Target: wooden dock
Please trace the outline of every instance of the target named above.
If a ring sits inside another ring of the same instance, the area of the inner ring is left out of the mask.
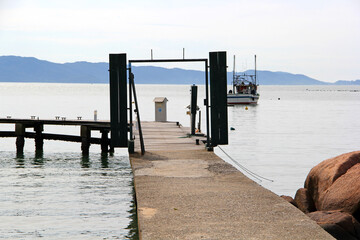
[[[212,152],[206,150],[200,136],[189,137],[187,129],[170,122],[142,122],[142,128],[146,150],[145,156],[140,154],[139,143],[135,144],[135,153],[130,155],[130,159],[133,170],[137,204],[139,231],[140,239],[264,239],[333,239],[331,236],[299,210],[278,196],[254,182]],[[199,146],[195,143],[199,138]]]
[[[182,127],[180,123],[174,122],[142,122],[142,128],[144,141],[146,144],[146,151],[149,152],[155,151],[174,150],[204,150],[204,143],[200,140],[204,140],[207,138],[203,135],[190,137],[190,129]],[[137,143],[135,146],[135,151],[140,151],[140,144]],[[196,139],[199,139],[199,145],[196,145]]]
[[[64,118],[60,119],[60,116],[56,119],[37,119],[34,117],[31,119],[0,118],[0,124],[14,124],[15,127],[14,131],[0,131],[0,137],[16,137],[16,148],[18,153],[23,152],[25,142],[25,138],[30,138],[35,139],[35,151],[43,151],[43,140],[56,140],[74,142],[80,142],[82,153],[86,155],[89,154],[89,149],[91,144],[100,144],[102,152],[113,151],[109,149],[110,143],[108,135],[110,131],[110,121],[93,121],[77,119],[78,120],[67,120]],[[80,126],[80,132],[79,136],[60,134],[44,133],[44,125]],[[101,138],[95,138],[91,137],[91,131],[100,131],[101,135]],[[33,129],[33,131],[27,131],[27,129]]]

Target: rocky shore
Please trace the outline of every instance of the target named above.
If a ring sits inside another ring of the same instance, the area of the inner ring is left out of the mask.
[[[312,168],[307,177],[303,188],[298,189],[294,198],[287,196],[281,196],[309,216],[312,220],[316,221],[319,225],[337,239],[360,239],[360,151],[355,151],[338,156],[324,161]]]

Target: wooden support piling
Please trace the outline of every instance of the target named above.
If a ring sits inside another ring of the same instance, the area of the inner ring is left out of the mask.
[[[25,129],[26,129],[24,124],[20,123],[16,123],[15,126],[16,145],[17,152],[18,154],[22,154],[23,152],[25,141]]]
[[[35,151],[38,152],[42,152],[43,150],[43,143],[44,145],[43,137],[42,133],[44,129],[43,124],[37,124],[34,126],[35,136]]]
[[[89,154],[90,142],[91,136],[91,132],[89,127],[85,125],[83,125],[82,124],[80,133],[82,142],[81,143],[81,148],[83,155],[87,155]]]
[[[114,151],[115,153],[114,147],[110,146],[109,152],[111,157],[112,155],[113,157]]]
[[[108,135],[109,131],[107,130],[103,130],[99,131],[101,132],[101,152],[104,153],[108,153],[109,151],[109,140]]]

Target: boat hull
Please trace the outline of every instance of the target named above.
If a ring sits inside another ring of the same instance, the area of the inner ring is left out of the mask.
[[[247,94],[228,94],[227,97],[227,104],[230,105],[247,104],[257,104],[259,97],[259,95]]]

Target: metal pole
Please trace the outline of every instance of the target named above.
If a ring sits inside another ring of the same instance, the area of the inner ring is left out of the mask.
[[[129,115],[130,127],[129,131],[130,135],[130,141],[133,141],[133,129],[132,112],[132,81],[129,80],[129,105],[130,105],[129,107],[130,113]],[[131,68],[131,63],[129,63],[129,78],[130,80],[131,73],[132,75]]]
[[[151,60],[153,60],[153,50],[151,48]]]
[[[201,110],[199,110],[199,116],[198,129],[199,133],[201,133]]]
[[[138,105],[136,93],[134,79],[134,75],[132,74],[131,73],[129,81],[133,82],[132,83],[132,88],[134,96],[135,105],[137,118],[139,133],[140,142],[141,150],[141,154],[144,155],[145,153],[145,149],[143,137],[141,125],[140,115]]]
[[[129,60],[129,62],[134,63],[142,63],[161,62],[203,62],[209,59],[150,59],[146,59],[144,60]]]
[[[233,92],[235,95],[235,83],[234,85],[235,77],[235,54],[234,57],[234,61],[233,65],[234,63],[233,70]]]
[[[210,147],[210,138],[209,115],[209,96],[208,77],[208,61],[206,58],[205,63],[205,74],[206,90],[206,120],[207,136],[207,140],[206,147]]]
[[[185,48],[183,48],[183,59],[185,59]]]
[[[257,75],[256,62],[256,54],[255,56],[255,87],[257,83],[257,81],[256,77]]]

